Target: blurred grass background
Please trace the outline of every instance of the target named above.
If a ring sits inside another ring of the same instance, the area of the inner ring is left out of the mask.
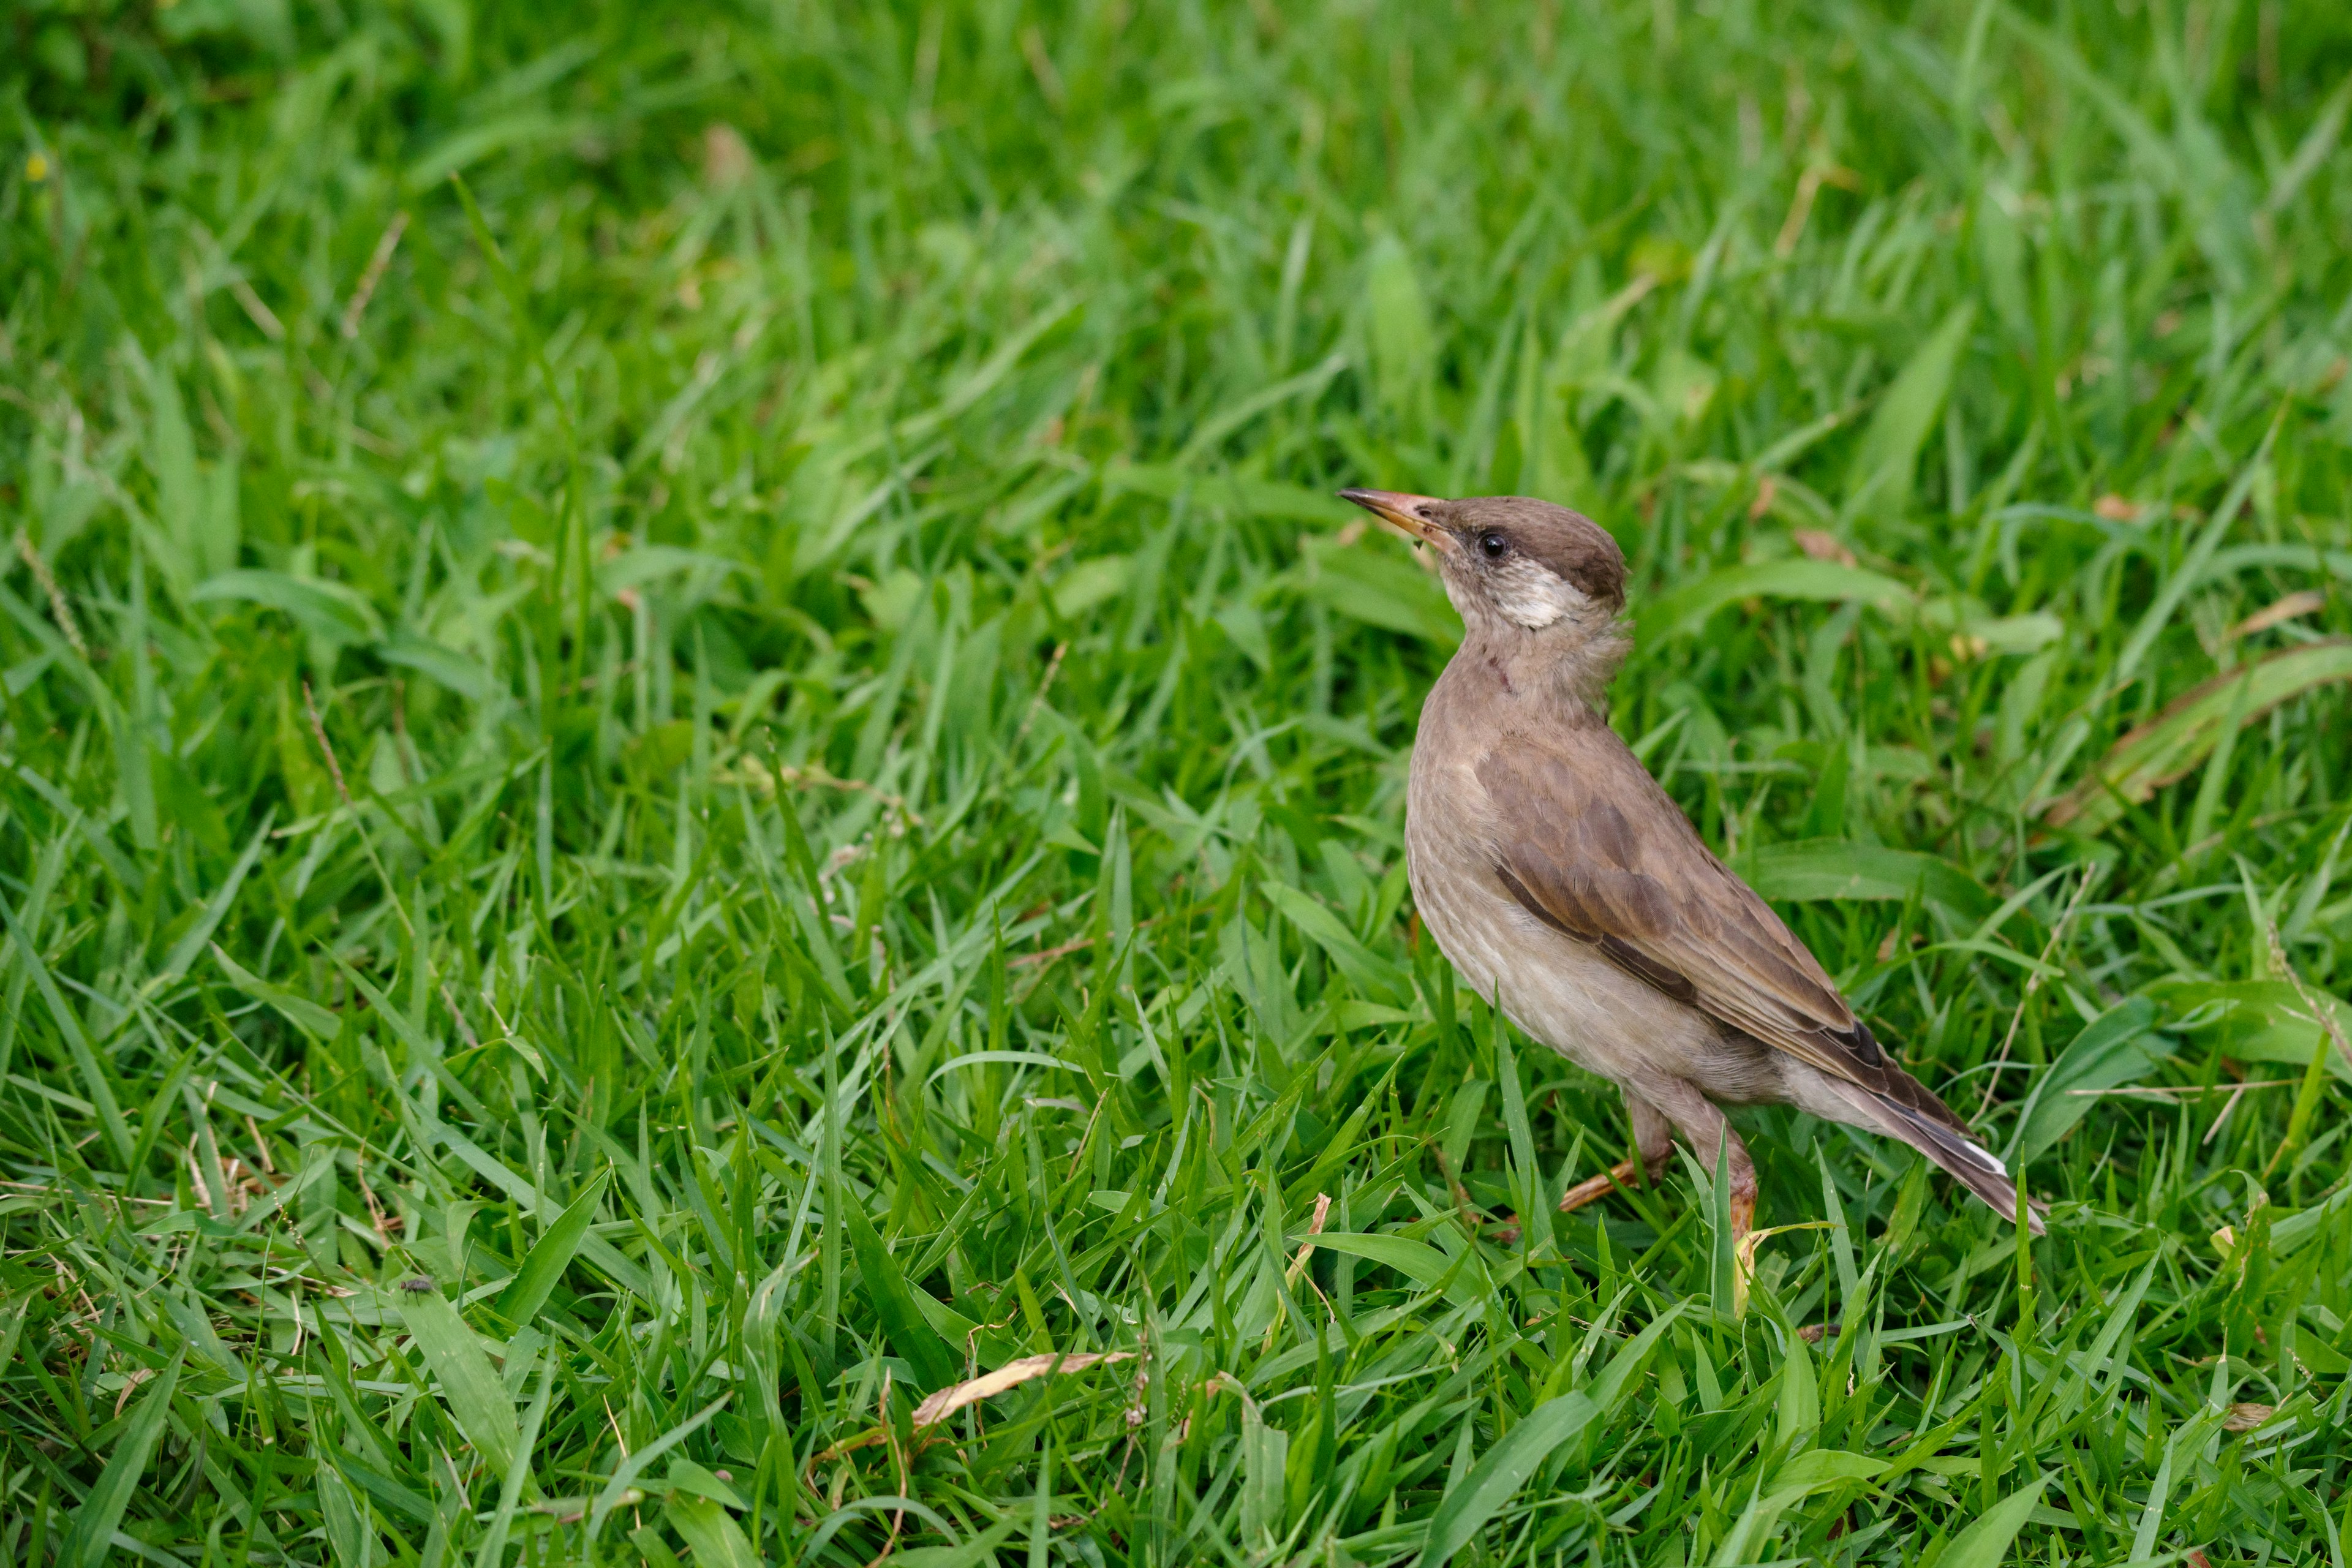
[[[904,1563],[2346,1562],[2352,1075],[2352,12],[2273,0],[2054,4],[1026,5],[475,7],[464,0],[21,0],[0,16],[0,1563],[12,1564]],[[1409,915],[1400,814],[1414,714],[1455,628],[1411,553],[1328,498],[1345,483],[1565,500],[1612,529],[1633,564],[1637,647],[1613,718],[1711,839],[1778,903],[1874,1024],[2057,1208],[2032,1251],[1899,1150],[1771,1111],[1745,1118],[1774,1225],[1748,1311],[1734,1316],[1702,1171],[1561,1221],[1549,1198],[1623,1150],[1617,1100],[1462,998]],[[921,1402],[1026,1355],[1097,1355],[957,1408]]]

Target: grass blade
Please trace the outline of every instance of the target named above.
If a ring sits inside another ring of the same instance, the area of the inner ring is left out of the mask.
[[[1601,1407],[1581,1393],[1572,1393],[1552,1399],[1528,1412],[1495,1447],[1483,1456],[1441,1505],[1430,1524],[1428,1541],[1417,1561],[1430,1568],[1449,1562],[1512,1497],[1550,1453],[1601,1417]]]
[[[944,1388],[957,1381],[961,1362],[930,1326],[915,1303],[900,1269],[863,1211],[853,1202],[845,1205],[842,1219],[861,1279],[892,1348],[913,1366],[926,1392]]]
[[[1907,503],[1919,453],[1942,408],[1974,319],[1974,304],[1967,302],[1952,310],[1922,342],[1885,392],[1857,445],[1848,480],[1848,516],[1874,509],[1900,511]]]
[[[139,1397],[139,1405],[118,1440],[97,1482],[73,1514],[69,1533],[60,1546],[59,1561],[75,1568],[97,1568],[105,1561],[116,1531],[162,1436],[185,1356],[184,1346]]]
[[[576,1198],[546,1227],[499,1298],[495,1310],[507,1323],[518,1329],[532,1322],[563,1275],[587,1232],[610,1178],[610,1168],[598,1173]]]
[[[513,1405],[479,1338],[436,1287],[403,1293],[399,1313],[423,1355],[428,1372],[440,1382],[443,1399],[457,1426],[472,1441],[494,1474],[504,1475],[514,1463],[520,1436]]]
[[[2024,1526],[2048,1481],[2045,1476],[2003,1497],[1956,1536],[1938,1561],[1951,1568],[1999,1568],[2008,1558],[2010,1548]]]

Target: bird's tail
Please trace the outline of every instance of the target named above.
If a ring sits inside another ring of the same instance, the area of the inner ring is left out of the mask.
[[[1968,1135],[1890,1097],[1859,1089],[1857,1098],[1867,1099],[1885,1131],[1924,1154],[2000,1215],[2014,1220],[2017,1187],[2003,1162]],[[2044,1235],[2047,1205],[2029,1195],[2027,1221],[2032,1235]]]

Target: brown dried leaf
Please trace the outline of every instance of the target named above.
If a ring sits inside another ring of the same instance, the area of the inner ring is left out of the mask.
[[[938,1423],[971,1404],[991,1397],[1052,1372],[1074,1373],[1097,1365],[1132,1359],[1136,1352],[1045,1353],[1019,1358],[989,1373],[940,1389],[924,1399],[913,1413],[913,1426],[919,1429]]]
[[[1832,534],[1818,530],[1794,530],[1790,536],[1806,556],[1817,561],[1832,561],[1850,568],[1857,565],[1856,556]]]
[[[1286,1279],[1294,1286],[1307,1267],[1314,1248],[1313,1241],[1309,1239],[1301,1245],[1295,1258],[1286,1270]],[[1316,1206],[1307,1233],[1310,1238],[1321,1232],[1330,1206],[1331,1201],[1328,1194],[1318,1193]]]
[[[704,173],[707,183],[715,188],[727,189],[739,184],[753,167],[753,158],[742,136],[730,124],[713,122],[706,128],[704,134]]]
[[[2269,1421],[2275,1413],[2275,1406],[2264,1404],[2245,1402],[2233,1404],[2229,1406],[2222,1422],[2223,1429],[2232,1432],[2251,1431]]]
[[[157,1376],[157,1369],[151,1367],[138,1367],[127,1373],[114,1408],[115,1416],[120,1417],[132,1393],[142,1384]]]
[[[2315,613],[2326,607],[2327,596],[2316,590],[2302,590],[2288,595],[2243,619],[2225,634],[2226,640],[2233,640],[2266,630],[2285,621]]]

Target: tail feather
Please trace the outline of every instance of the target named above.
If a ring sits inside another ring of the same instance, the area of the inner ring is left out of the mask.
[[[1885,1113],[1891,1131],[1930,1159],[2000,1215],[2014,1219],[2016,1194],[2015,1182],[2001,1161],[1968,1136],[1886,1097],[1873,1097]],[[2027,1196],[2027,1222],[2032,1235],[2043,1235],[2047,1205]]]

